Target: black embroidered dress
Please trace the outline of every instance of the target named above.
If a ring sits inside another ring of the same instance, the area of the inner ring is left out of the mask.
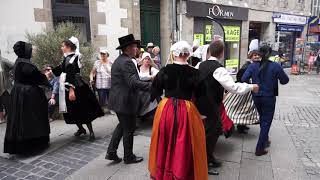
[[[64,57],[62,64],[53,69],[53,73],[57,76],[60,76],[61,73],[66,73],[65,87],[66,87],[65,95],[65,99],[67,108],[67,113],[63,113],[66,124],[85,124],[90,123],[97,118],[103,116],[104,114],[95,96],[89,87],[84,81],[80,75],[80,69],[78,63],[78,55],[71,64],[70,59],[76,54],[72,53]],[[75,93],[76,97],[76,101],[69,101],[69,88],[73,86]]]

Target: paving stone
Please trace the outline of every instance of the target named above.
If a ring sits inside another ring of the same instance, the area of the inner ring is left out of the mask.
[[[52,163],[46,163],[48,164],[44,164],[43,167],[47,169],[49,169],[53,167],[54,166],[56,165]]]
[[[239,180],[259,179],[260,180],[273,180],[273,174],[271,164],[271,162],[267,162],[254,160],[248,159],[243,159],[241,164],[240,171],[240,176]]]
[[[11,175],[5,177],[1,180],[17,180],[18,178],[13,176],[9,176]]]
[[[28,176],[24,179],[33,180],[37,180],[41,177],[33,175],[30,175]]]
[[[43,177],[42,177],[38,180],[50,180],[50,179]]]
[[[60,165],[55,165],[55,166],[51,168],[51,170],[56,171],[57,171],[63,167]]]
[[[29,164],[23,166],[19,169],[26,171],[29,171],[35,168],[35,166],[31,165],[27,165]]]
[[[44,169],[38,167],[34,169],[31,171],[31,172],[36,174],[43,170]]]
[[[67,176],[62,174],[58,174],[52,178],[55,180],[63,180],[67,178]]]
[[[1,167],[0,168],[0,172],[7,170],[9,168]]]
[[[19,171],[18,169],[14,168],[10,168],[4,171],[5,172],[9,174],[13,174]]]
[[[46,174],[45,177],[50,178],[51,178],[57,174],[57,173],[54,172],[50,172]]]
[[[6,176],[7,176],[7,174],[0,172],[0,178],[2,178]]]
[[[30,173],[24,171],[20,171],[14,174],[14,175],[18,177],[23,178],[29,175]]]
[[[57,172],[59,172],[63,174],[64,174],[70,170],[70,168],[66,167],[64,167]]]
[[[249,159],[253,160],[264,161],[271,162],[271,160],[270,153],[267,154],[263,156],[257,156],[253,153],[247,152],[243,152],[242,157],[242,159]]]
[[[73,174],[76,170],[75,169],[71,169],[65,173],[68,175],[69,175]]]

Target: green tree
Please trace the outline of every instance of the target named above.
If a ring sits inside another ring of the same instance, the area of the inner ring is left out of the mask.
[[[45,30],[41,33],[37,34],[27,32],[26,37],[30,43],[36,47],[36,52],[32,60],[41,70],[45,64],[49,64],[55,66],[61,63],[63,59],[63,55],[61,49],[61,45],[62,41],[68,39],[72,36],[78,37],[80,42],[80,51],[83,56],[81,62],[83,65],[81,72],[82,76],[88,81],[89,74],[92,68],[93,64],[93,60],[94,48],[89,44],[87,42],[85,47],[84,44],[81,40],[80,35],[80,30],[72,23],[68,22],[66,23],[62,23],[57,26],[53,29]]]

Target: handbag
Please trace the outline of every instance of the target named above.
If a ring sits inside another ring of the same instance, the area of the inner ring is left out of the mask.
[[[259,118],[260,118],[257,110],[254,103],[251,92],[248,93],[244,95],[241,95],[229,93],[226,96],[224,103],[225,108],[228,116],[234,123],[234,124],[241,125],[247,125],[258,124],[260,123]]]

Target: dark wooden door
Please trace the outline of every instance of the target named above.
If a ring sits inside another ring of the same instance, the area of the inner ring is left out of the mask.
[[[148,42],[152,42],[156,45],[160,46],[160,0],[140,0],[140,4],[141,32],[141,40],[143,45],[147,45]]]

